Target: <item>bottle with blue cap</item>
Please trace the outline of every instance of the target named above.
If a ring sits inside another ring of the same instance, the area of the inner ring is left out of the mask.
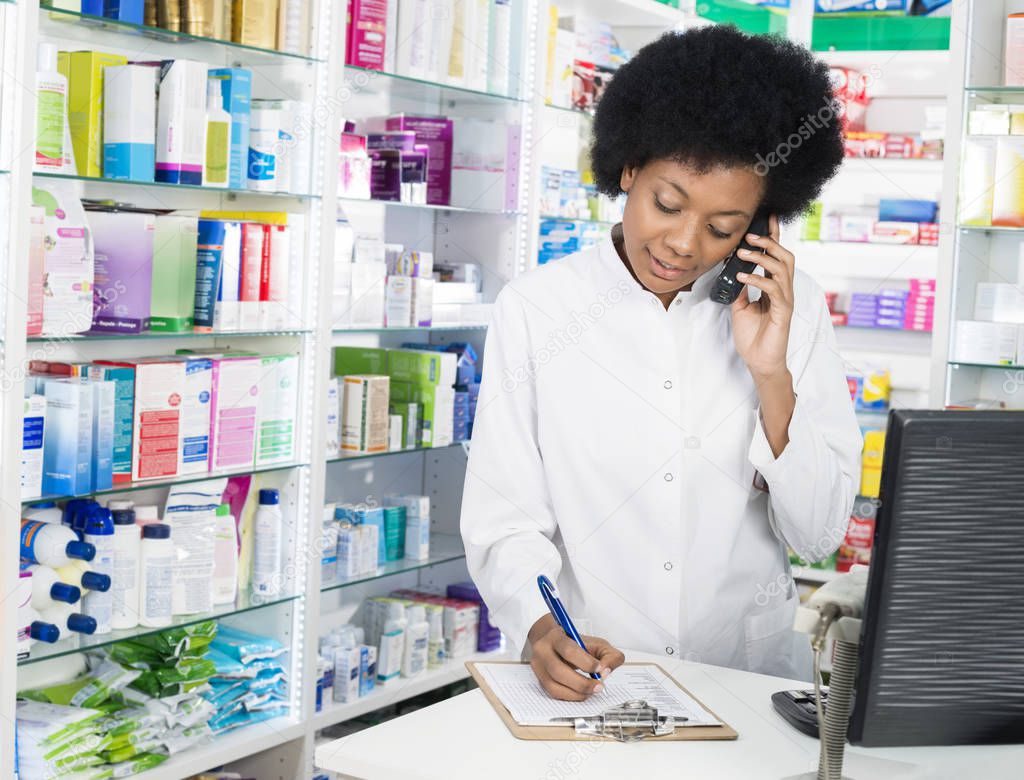
[[[60,637],[60,629],[54,624],[46,622],[42,620],[35,620],[30,624],[29,631],[29,635],[33,640],[42,641],[48,643],[54,643],[58,641]]]
[[[25,508],[22,513],[22,518],[61,525],[64,512],[52,501],[43,501],[34,503]]]
[[[41,619],[56,626],[60,632],[60,638],[64,638],[71,633],[93,634],[96,630],[96,622],[94,618],[75,611],[72,605],[58,603],[46,610],[40,612]]]
[[[97,574],[104,575],[110,584],[113,568],[114,544],[114,525],[111,511],[94,503],[84,511],[84,520],[82,530],[85,540],[95,546],[96,554],[92,562],[92,570]],[[112,594],[109,583],[104,590],[91,590],[83,596],[81,612],[94,618],[97,623],[95,633],[100,634],[110,633],[111,628]]]
[[[22,562],[21,568],[32,573],[32,586],[31,607],[37,610],[47,609],[58,602],[73,604],[77,603],[82,595],[78,587],[62,582],[56,572],[49,567]]]
[[[175,547],[171,539],[171,528],[168,524],[150,523],[142,528],[142,539],[140,549],[139,588],[139,624],[146,627],[166,627],[172,623],[172,596],[173,574],[176,557]]]
[[[140,528],[136,523],[135,511],[130,507],[121,507],[122,502],[110,501],[108,505],[108,509],[118,504],[118,508],[111,509],[114,525],[113,569],[111,575],[112,612],[111,617],[111,626],[115,629],[124,629],[133,628],[138,625],[139,601],[139,565],[141,538]]]
[[[83,596],[92,591],[104,592],[110,590],[111,582],[109,575],[91,570],[90,565],[82,561],[76,560],[66,565],[54,569],[61,580],[66,583],[80,588]]]
[[[254,594],[265,597],[276,597],[281,593],[283,516],[281,512],[279,491],[275,489],[260,489],[259,494],[259,505],[256,513],[254,526],[252,589]]]
[[[38,520],[22,519],[20,538],[20,557],[28,562],[54,567],[65,566],[74,559],[92,561],[95,555],[95,547],[90,543],[82,541],[70,528]]]

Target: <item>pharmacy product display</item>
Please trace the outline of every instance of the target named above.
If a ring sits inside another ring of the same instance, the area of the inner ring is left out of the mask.
[[[328,451],[328,457],[347,454],[363,454],[421,447],[441,447],[470,438],[479,390],[475,351],[470,343],[454,343],[446,346],[408,343],[401,349],[339,347],[335,349],[333,366],[337,389],[327,400],[337,400],[339,411],[329,410],[329,421],[336,421],[340,431],[335,435],[329,430],[328,443],[338,442],[338,452]]]
[[[252,71],[245,68],[211,68],[204,62],[180,58],[130,64],[125,56],[101,51],[58,51],[49,43],[39,50],[38,92],[47,99],[40,103],[35,170],[115,180],[304,194],[309,189],[312,148],[308,132],[298,130],[310,125],[309,105],[295,100],[262,100],[252,94]],[[242,3],[240,13],[251,10],[261,30],[266,23],[263,3],[257,11]]]
[[[20,690],[17,711],[17,765],[22,777],[58,777],[80,772],[89,777],[125,777],[155,767],[171,757],[209,742],[217,735],[245,725],[284,715],[288,712],[286,649],[276,640],[209,621],[120,642],[86,655],[86,669],[82,674],[41,687]]]
[[[181,350],[181,355],[81,363],[33,361],[25,386],[38,401],[39,415],[25,418],[26,444],[22,471],[23,498],[45,495],[84,495],[136,480],[165,479],[226,469],[242,470],[295,460],[299,361],[297,355],[258,355],[250,351],[215,350]],[[40,426],[42,446],[36,444]]]
[[[29,335],[64,337],[74,335],[203,332],[271,331],[297,327],[302,320],[297,300],[303,265],[302,231],[305,216],[283,212],[186,212],[148,211],[121,204],[115,209],[90,203],[84,210],[69,182],[39,180],[32,195],[42,221],[43,247],[37,273],[29,275]],[[68,252],[76,253],[75,263],[69,263]]]
[[[424,0],[355,0],[350,4],[346,40],[346,65],[398,74],[424,80],[500,95],[508,94],[513,86],[510,80],[509,55],[511,45],[513,3],[509,0],[457,3],[443,13],[434,12]]]
[[[935,279],[909,279],[907,288],[883,288],[875,292],[853,292],[848,295],[835,292],[826,292],[826,298],[833,325],[866,328],[877,328],[931,332],[934,322]]]
[[[444,593],[407,589],[393,591],[390,595],[366,599],[361,606],[362,620],[360,624],[346,624],[320,638],[316,695],[317,711],[334,704],[352,703],[382,687],[385,691],[403,679],[414,678],[477,652],[493,652],[503,645],[502,634],[488,622],[486,609],[471,581],[449,585]]]
[[[237,594],[252,594],[269,602],[285,593],[283,537],[286,519],[279,489],[253,489],[251,476],[205,480],[170,487],[161,516],[152,516],[151,507],[113,498],[104,506],[94,499],[76,498],[63,503],[43,502],[25,507],[21,538],[21,566],[18,595],[18,658],[30,658],[33,640],[52,643],[77,633],[96,635],[170,626],[175,617],[208,614],[218,605],[235,603]],[[252,538],[253,552],[242,557],[243,538]],[[420,534],[422,525],[412,522],[413,534]]]

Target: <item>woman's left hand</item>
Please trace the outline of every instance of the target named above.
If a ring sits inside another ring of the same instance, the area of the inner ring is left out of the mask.
[[[751,274],[737,274],[737,281],[762,290],[759,300],[751,302],[745,289],[732,305],[732,322],[735,347],[757,383],[786,375],[786,356],[791,322],[794,309],[793,287],[795,260],[793,254],[779,244],[779,222],[773,214],[769,221],[770,236],[756,236],[747,233],[746,243],[765,250],[765,254],[740,249],[739,259],[755,262],[765,269],[766,276]]]

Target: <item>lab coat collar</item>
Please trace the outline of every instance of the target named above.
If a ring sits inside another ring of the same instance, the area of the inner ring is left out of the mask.
[[[648,295],[654,295],[637,281],[623,263],[616,250],[609,230],[605,237],[597,245],[600,262],[607,272],[612,283],[616,283],[623,279]],[[694,282],[690,291],[681,291],[677,293],[677,299],[697,303],[709,300],[708,296],[715,279],[724,266],[724,259],[701,276]]]

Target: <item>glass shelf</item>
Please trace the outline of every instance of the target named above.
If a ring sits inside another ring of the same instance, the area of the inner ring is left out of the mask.
[[[961,231],[976,232],[991,232],[1014,233],[1019,233],[1024,234],[1024,228],[1020,227],[985,225],[966,225],[960,224],[956,227]]]
[[[837,330],[845,330],[861,332],[864,331],[870,332],[891,333],[909,333],[920,334],[926,336],[931,336],[933,331],[907,328],[895,328],[868,326],[843,325],[837,324],[833,327]]]
[[[338,200],[340,205],[351,204],[384,205],[383,206],[435,211],[513,217],[523,216],[522,212],[483,209],[459,206],[430,204],[421,204],[390,200],[367,199],[339,196]]]
[[[1002,93],[1019,95],[1024,93],[1024,86],[966,86],[964,90],[968,93],[989,94],[998,94]]]
[[[265,191],[240,188],[217,188],[198,185],[129,180],[110,179],[102,177],[83,176],[70,174],[32,172],[34,177],[63,180],[89,182],[104,185],[171,189],[193,191],[200,191],[221,194],[283,198],[310,199],[319,199],[319,195],[277,191]]]
[[[255,60],[271,60],[286,59],[319,63],[319,59],[294,53],[237,43],[227,40],[193,35],[186,32],[180,32],[92,15],[70,10],[54,8],[46,5],[40,5],[40,10],[56,23],[73,24],[92,29],[100,28],[116,32],[176,43],[206,43],[224,47],[238,53],[236,56],[243,57],[248,61]]]
[[[548,220],[591,224],[612,227],[620,221],[609,221],[593,219],[588,217],[570,217],[551,215],[542,215],[538,218],[542,221]]]
[[[93,342],[110,341],[156,340],[167,339],[225,338],[240,337],[245,338],[304,335],[313,332],[309,329],[285,329],[277,331],[236,331],[202,332],[189,331],[183,332],[164,332],[146,331],[135,334],[106,333],[84,334],[76,334],[68,336],[57,336],[35,335],[26,337],[29,343],[37,342],[58,343],[64,342],[77,344]]]
[[[1024,370],[1024,365],[996,364],[992,364],[949,360],[948,365],[955,368],[972,368],[995,369],[1000,369],[1012,371],[1019,371]]]
[[[350,578],[322,584],[321,593],[405,572],[413,571],[443,563],[463,559],[466,555],[461,537],[453,534],[432,534],[430,541],[430,553],[427,559],[418,561],[406,559],[388,562],[378,567],[375,572]]]
[[[111,488],[98,491],[85,492],[78,494],[48,494],[36,497],[20,499],[23,505],[46,501],[60,501],[74,498],[116,494],[197,482],[224,477],[239,476],[285,470],[307,466],[305,462],[291,462],[290,463],[270,464],[259,467],[248,466],[243,468],[212,471],[165,478],[116,483]]]
[[[393,97],[413,99],[422,101],[426,97],[436,96],[443,100],[448,99],[458,99],[464,101],[468,98],[486,102],[521,103],[522,99],[518,97],[446,84],[410,76],[354,66],[346,65],[344,69],[346,78],[343,88],[347,88],[355,92],[386,93]]]
[[[17,660],[19,665],[23,665],[107,646],[121,641],[159,633],[169,628],[193,625],[209,620],[240,614],[292,601],[298,598],[298,594],[291,594],[274,597],[264,597],[246,592],[239,595],[235,603],[216,606],[211,612],[174,616],[170,626],[155,628],[139,626],[131,629],[115,630],[108,633],[90,635],[76,633],[53,644],[39,641],[32,642],[29,657]]]
[[[332,334],[361,333],[414,333],[418,332],[429,333],[435,331],[487,330],[488,324],[456,324],[443,324],[427,326],[393,327],[358,327],[336,328],[332,330]]]
[[[372,458],[377,458],[407,454],[427,452],[442,450],[447,450],[460,447],[464,444],[468,444],[468,442],[453,442],[452,444],[438,447],[420,447],[397,450],[391,450],[375,453],[366,453],[348,454],[326,458],[327,463],[344,462],[362,460]]]
[[[48,342],[57,343],[61,342],[80,343],[107,341],[155,340],[166,339],[221,338],[242,337],[246,338],[303,335],[312,333],[311,329],[284,329],[277,331],[236,331],[202,332],[191,331],[181,332],[161,332],[147,331],[135,334],[104,333],[86,334],[76,334],[69,336],[27,336],[27,342]]]
[[[544,102],[543,107],[547,109],[565,114],[584,117],[592,120],[594,117],[594,112],[571,107],[556,105]]]

